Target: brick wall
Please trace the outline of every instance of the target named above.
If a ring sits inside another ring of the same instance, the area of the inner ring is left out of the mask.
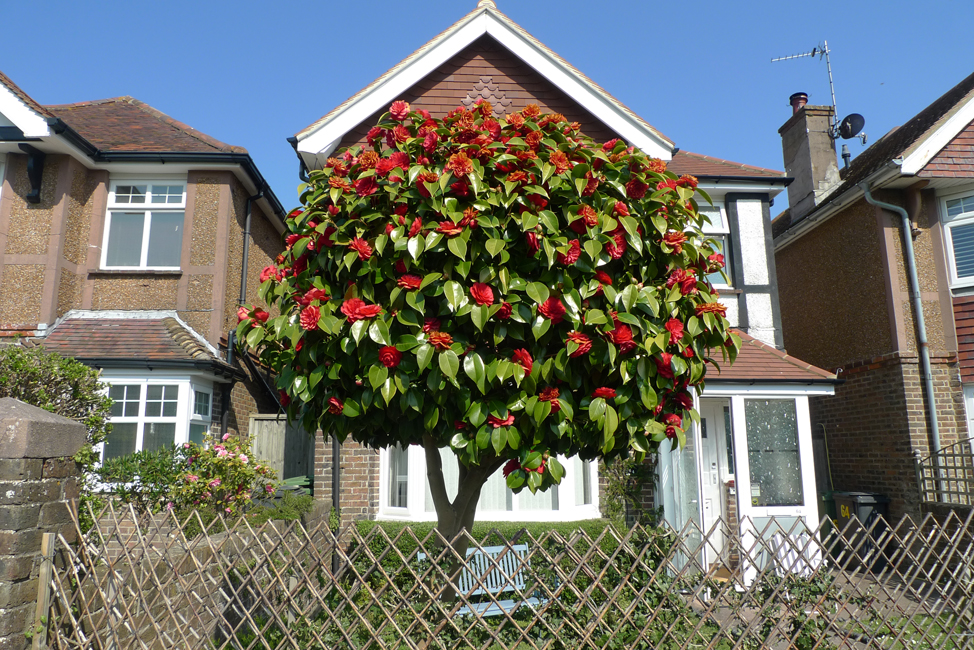
[[[340,456],[340,471],[341,489],[340,502],[341,526],[353,521],[375,519],[379,508],[379,452],[348,439],[341,445]],[[314,493],[317,501],[326,501],[330,506],[332,497],[332,445],[331,438],[320,434],[316,436],[314,472]]]
[[[843,367],[839,375],[846,382],[836,387],[836,396],[813,398],[810,402],[812,428],[819,434],[823,426],[828,446],[833,488],[837,490],[878,492],[891,497],[890,514],[895,519],[904,514],[919,513],[919,496],[915,478],[914,452],[929,454],[929,429],[918,357],[910,355],[887,355]],[[940,357],[932,364],[942,445],[951,444],[967,434],[957,361],[950,357]]]

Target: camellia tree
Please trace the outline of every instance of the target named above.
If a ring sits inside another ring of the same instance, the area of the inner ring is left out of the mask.
[[[263,272],[259,297],[281,313],[274,317],[255,305],[241,308],[237,335],[274,372],[289,418],[374,448],[422,445],[440,533],[449,538],[472,525],[481,489],[488,478],[501,467],[511,490],[543,490],[560,481],[566,472],[558,457],[604,458],[633,455],[639,460],[669,437],[683,445],[690,418],[696,419],[691,390],[701,388],[714,350],[732,362],[740,345],[706,276],[721,270],[724,256],[701,231],[703,220],[695,204],[696,178],[668,173],[664,162],[649,158],[617,139],[598,146],[559,114],[542,114],[536,104],[502,118],[493,118],[490,103],[455,109],[441,121],[398,100],[367,135],[367,148],[352,147],[335,154],[302,190],[302,206],[287,217],[286,251]],[[442,470],[440,448],[450,448],[459,463],[459,490],[451,501]]]

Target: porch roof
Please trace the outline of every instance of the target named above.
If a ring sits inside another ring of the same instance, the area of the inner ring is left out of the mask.
[[[707,377],[707,384],[726,383],[747,383],[751,384],[770,383],[819,384],[834,384],[840,382],[835,374],[802,361],[735,328],[734,333],[741,337],[742,344],[737,359],[733,364],[721,364],[721,370],[709,369]]]

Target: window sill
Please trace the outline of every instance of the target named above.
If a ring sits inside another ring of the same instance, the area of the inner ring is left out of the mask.
[[[158,270],[132,269],[130,270],[90,270],[87,274],[88,278],[105,277],[143,276],[180,277],[183,273],[182,269],[168,270]]]
[[[743,293],[742,289],[737,289],[729,287],[714,287],[719,295],[739,295]]]

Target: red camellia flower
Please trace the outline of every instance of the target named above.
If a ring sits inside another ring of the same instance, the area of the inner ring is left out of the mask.
[[[470,289],[470,293],[474,300],[479,305],[491,305],[494,301],[494,297],[492,289],[489,285],[477,282],[473,284]]]
[[[424,333],[428,333],[432,332],[439,331],[441,324],[440,320],[434,317],[425,318],[422,330]]]
[[[554,387],[547,387],[541,391],[538,397],[539,401],[548,401],[551,405],[551,414],[557,413],[562,409],[558,400],[560,393],[559,389]]]
[[[306,330],[314,330],[318,329],[318,322],[320,315],[320,309],[316,306],[307,306],[300,313],[299,321],[302,328]]]
[[[698,179],[693,176],[688,174],[684,174],[678,179],[677,184],[679,186],[686,187],[691,189],[695,189],[698,183]]]
[[[402,100],[395,100],[390,106],[389,111],[394,120],[401,121],[406,119],[410,111],[410,107],[409,103]]]
[[[463,227],[456,223],[450,220],[446,220],[439,223],[439,225],[435,230],[449,238],[459,235],[464,231]]]
[[[595,398],[611,399],[616,396],[616,392],[614,389],[607,387],[599,387],[593,392],[592,397]]]
[[[627,196],[633,199],[641,199],[644,197],[649,186],[636,178],[632,178],[626,185],[626,192]]]
[[[271,265],[266,267],[261,271],[260,278],[260,282],[262,283],[271,278],[278,279],[278,272],[275,266]]]
[[[580,243],[578,239],[570,241],[568,252],[564,254],[560,253],[557,254],[557,259],[558,263],[567,266],[575,264],[580,256]]]
[[[451,335],[447,333],[438,331],[431,331],[428,335],[428,342],[438,350],[443,351],[450,349],[453,343],[453,340]]]
[[[552,324],[561,323],[566,312],[566,308],[558,298],[554,297],[549,297],[538,309],[538,313],[551,320]]]
[[[474,169],[472,160],[463,152],[451,155],[444,169],[450,170],[455,177],[462,177],[473,172]]]
[[[686,234],[681,231],[669,230],[663,237],[662,242],[673,249],[674,253],[678,254],[682,254],[682,246],[687,240]]]
[[[601,270],[598,270],[595,272],[595,276],[598,282],[603,285],[612,285],[612,280],[610,276],[605,272]]]
[[[278,398],[279,404],[283,407],[287,407],[291,402],[290,396],[283,390],[279,390],[279,400]]]
[[[402,358],[402,354],[395,346],[383,346],[379,351],[379,360],[386,368],[393,368],[399,365]]]
[[[376,192],[378,188],[376,180],[374,176],[369,176],[355,181],[354,185],[356,193],[361,197],[368,196]]]
[[[675,427],[671,426],[667,426],[665,430],[665,434],[668,439],[675,439],[677,436]]]
[[[407,268],[405,262],[401,259],[397,259],[394,265],[394,269],[396,273],[403,274],[407,273]]]
[[[682,420],[681,416],[671,413],[665,415],[663,419],[664,423],[671,426],[680,427],[682,426]]]
[[[579,347],[573,352],[569,356],[573,358],[581,356],[588,353],[592,347],[592,340],[586,335],[576,331],[574,331],[568,334],[566,342],[576,343]]]
[[[512,356],[512,360],[523,368],[526,374],[530,374],[533,367],[533,359],[527,350],[523,348],[515,350]]]
[[[335,397],[330,397],[327,402],[329,406],[328,413],[335,415],[341,414],[343,410],[344,405],[342,401]]]
[[[512,459],[507,462],[504,466],[502,470],[503,475],[505,479],[512,473],[517,470],[521,469],[520,462],[516,459]]]
[[[349,247],[358,253],[359,260],[364,261],[369,259],[373,251],[372,247],[368,243],[367,241],[361,238],[355,238],[349,245]]]
[[[533,232],[528,231],[525,236],[529,250],[532,256],[536,255],[540,248],[540,244],[538,240],[537,235]]]
[[[684,409],[689,409],[693,408],[693,398],[689,393],[685,392],[679,392],[674,397],[675,401]]]
[[[428,153],[432,153],[436,147],[438,143],[439,139],[439,135],[434,131],[430,131],[424,136],[423,149]]]
[[[322,235],[321,239],[324,243],[324,246],[329,248],[334,246],[334,242],[331,238],[331,235],[336,232],[337,229],[333,226],[327,226],[324,233]]]
[[[673,345],[677,343],[682,339],[684,332],[684,326],[682,322],[674,318],[670,318],[665,325],[665,329],[670,333],[669,344]]]
[[[392,132],[391,132],[396,143],[402,144],[406,142],[412,135],[406,127],[402,125],[398,125],[393,128]]]
[[[367,135],[366,139],[370,146],[375,146],[383,137],[385,130],[377,126],[373,126],[369,131]],[[330,164],[325,166],[334,166]],[[335,160],[330,158],[329,161]],[[337,159],[335,162],[338,163]]]
[[[416,217],[410,226],[409,235],[410,238],[414,237],[419,234],[422,228],[423,224],[421,217]]]
[[[379,315],[383,309],[378,305],[369,305],[362,300],[357,298],[352,298],[345,301],[339,310],[347,317],[349,324]]]
[[[724,255],[719,253],[715,253],[707,257],[708,263],[708,271],[714,272],[724,267],[725,263],[724,259]]]
[[[497,317],[502,320],[506,320],[510,318],[512,313],[513,308],[511,304],[507,302],[503,302],[500,309],[496,313]]]
[[[488,415],[487,420],[487,424],[491,425],[496,429],[502,427],[509,426],[513,424],[515,419],[514,415],[509,412],[505,418],[501,419],[496,417],[492,415]]]
[[[413,275],[405,275],[398,278],[397,285],[401,288],[408,290],[415,290],[419,289],[423,279],[419,276]]]
[[[636,349],[637,345],[633,339],[631,328],[627,325],[619,323],[614,329],[607,333],[609,340],[617,346],[622,354],[627,354]]]
[[[703,303],[696,305],[695,310],[697,316],[700,316],[705,313],[710,313],[722,316],[726,316],[726,306],[718,302],[714,302],[710,303]]]
[[[250,318],[250,311],[246,306],[242,306],[238,308],[237,314],[238,318],[238,323]]]
[[[672,379],[674,378],[674,372],[671,363],[673,355],[669,353],[664,352],[658,357],[654,357],[654,361],[657,367],[659,373],[662,377]]]
[[[614,206],[614,213],[619,216],[629,216],[630,214],[627,205],[621,201],[617,201]]]
[[[627,242],[623,234],[620,233],[613,235],[613,241],[606,244],[605,248],[607,252],[612,259],[618,259],[623,256],[627,249]]]

